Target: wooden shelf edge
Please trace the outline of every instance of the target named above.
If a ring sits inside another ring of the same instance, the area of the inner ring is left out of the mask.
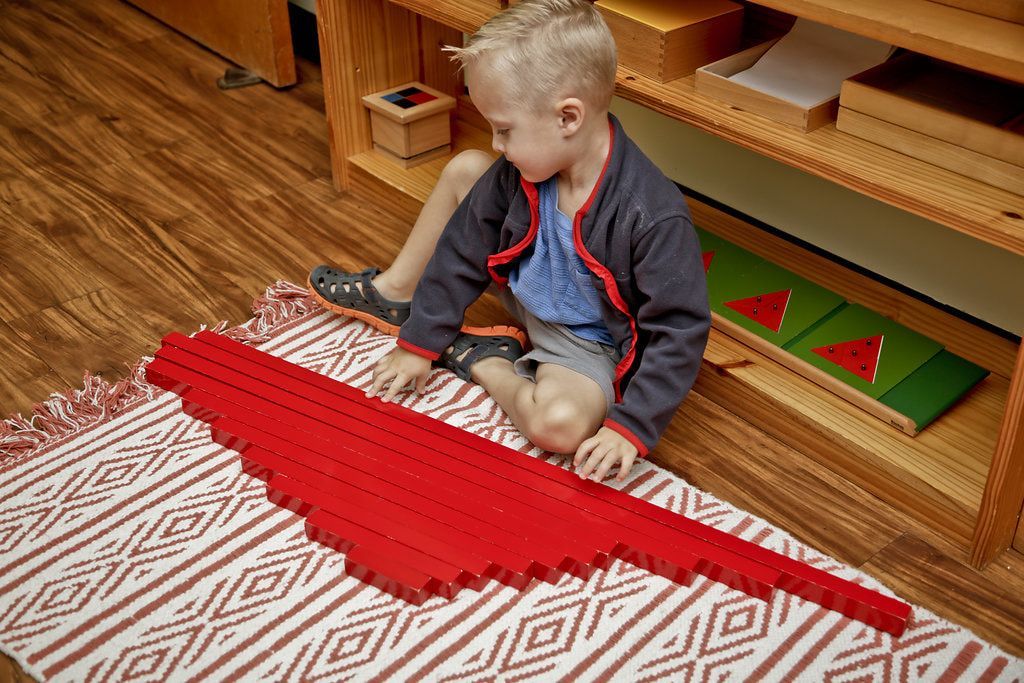
[[[900,3],[881,0],[749,0],[756,4],[815,21],[984,72],[1019,82],[1024,82],[1024,25],[971,12],[967,10],[926,0],[904,0]]]
[[[973,535],[971,551],[971,563],[981,569],[1012,543],[1024,502],[1024,345],[1022,345],[1014,374],[1011,381],[999,437],[992,460]]]
[[[433,0],[387,0],[390,2],[440,23],[457,29],[465,33],[473,33],[492,16],[500,11],[498,0],[464,0],[460,2],[449,2]]]

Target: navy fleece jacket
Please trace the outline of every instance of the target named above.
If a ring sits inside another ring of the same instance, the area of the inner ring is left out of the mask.
[[[609,114],[610,152],[594,191],[573,219],[574,243],[601,298],[602,315],[621,356],[615,376],[616,399],[604,424],[629,439],[644,456],[653,448],[695,380],[709,333],[710,315],[700,246],[683,195],[626,135],[616,118]],[[460,329],[465,311],[493,281],[505,287],[511,266],[530,248],[538,230],[538,195],[535,185],[522,179],[514,166],[501,157],[484,173],[454,213],[443,232],[415,292],[410,317],[401,327],[398,344],[403,348],[434,360],[449,346]]]

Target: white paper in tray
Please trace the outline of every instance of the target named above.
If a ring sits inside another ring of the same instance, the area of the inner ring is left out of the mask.
[[[805,107],[810,107],[838,95],[843,80],[886,60],[893,53],[893,46],[828,26],[800,18],[789,33],[783,37],[751,67],[730,77],[735,82]]]

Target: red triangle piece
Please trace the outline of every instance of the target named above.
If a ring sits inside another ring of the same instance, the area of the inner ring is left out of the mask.
[[[788,306],[792,289],[762,294],[729,302],[724,304],[743,315],[775,332],[779,332]]]
[[[883,334],[858,339],[811,349],[812,351],[870,383],[874,383],[877,373],[881,349],[884,339]]]
[[[715,254],[714,250],[707,252],[703,252],[703,263],[705,274],[707,274]]]

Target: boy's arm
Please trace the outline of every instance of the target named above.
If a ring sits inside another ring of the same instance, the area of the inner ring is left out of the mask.
[[[638,367],[622,396],[622,401],[611,406],[605,425],[621,434],[636,446],[642,456],[652,449],[695,381],[707,341],[711,321],[700,245],[688,215],[679,214],[656,222],[634,244],[634,274],[636,287],[640,290],[642,302],[636,314],[636,325],[641,335],[647,337],[647,344]]]
[[[409,319],[401,326],[398,343],[402,348],[433,360],[450,345],[461,327],[465,311],[484,291],[490,282],[486,258],[498,249],[501,228],[509,209],[511,173],[509,165],[499,158],[480,178],[456,209],[443,231],[414,293]]]

